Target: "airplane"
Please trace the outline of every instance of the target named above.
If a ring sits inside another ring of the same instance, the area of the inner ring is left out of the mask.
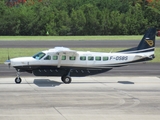
[[[9,57],[5,62],[6,65],[11,66],[15,68],[17,72],[17,76],[15,79],[15,83],[20,84],[22,80],[20,76],[21,71],[22,72],[27,72],[35,75],[36,76],[61,76],[61,79],[63,83],[68,84],[72,82],[71,76],[75,76],[79,77],[84,76],[93,75],[105,72],[110,70],[116,67],[120,67],[135,63],[147,61],[151,60],[155,58],[154,52],[155,48],[155,43],[156,29],[154,28],[149,28],[145,33],[142,39],[137,47],[135,47],[128,49],[112,53],[97,52],[83,51],[77,51],[64,47],[57,47],[48,50],[42,51],[30,57],[21,57],[10,59]]]

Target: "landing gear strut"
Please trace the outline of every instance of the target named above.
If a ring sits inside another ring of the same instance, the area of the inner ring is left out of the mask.
[[[63,82],[63,83],[67,84],[71,83],[72,79],[71,80],[70,74],[71,70],[69,70],[67,75],[63,75],[61,78],[61,79]]]
[[[17,77],[15,78],[15,82],[16,84],[20,84],[22,80],[20,77],[20,73],[18,69],[17,71]]]

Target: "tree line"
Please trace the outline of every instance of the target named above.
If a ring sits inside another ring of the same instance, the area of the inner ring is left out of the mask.
[[[60,35],[134,35],[143,34],[145,30],[149,27],[153,27],[160,28],[160,2],[156,0],[96,0],[43,0],[39,2],[35,0],[31,2],[32,1],[27,0],[24,4],[18,4],[14,6],[7,6],[5,0],[0,0],[0,35]]]

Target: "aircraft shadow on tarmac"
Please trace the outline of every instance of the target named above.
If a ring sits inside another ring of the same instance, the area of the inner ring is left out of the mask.
[[[34,79],[33,83],[39,87],[53,87],[58,86],[62,84],[62,82],[58,82],[53,80],[52,81],[48,79]]]
[[[33,83],[39,87],[53,87],[58,86],[64,83],[61,82],[58,82],[53,80],[45,79],[34,79]],[[76,83],[81,84],[90,84],[93,83],[91,84],[95,83],[96,84],[100,82],[72,82],[72,84],[78,84]],[[116,83],[125,84],[134,84],[134,82],[128,81],[119,81]],[[109,83],[115,83],[113,82],[106,82]],[[105,81],[104,83],[106,83]]]
[[[134,82],[128,81],[118,81],[118,83],[125,84],[134,84]]]
[[[98,82],[73,82],[70,84],[92,84],[105,83],[105,84],[114,83],[127,84],[134,84],[134,82],[128,81],[124,81],[110,82],[100,82],[96,81]]]

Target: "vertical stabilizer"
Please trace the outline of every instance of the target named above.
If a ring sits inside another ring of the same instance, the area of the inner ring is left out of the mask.
[[[147,49],[145,50],[153,48],[154,51],[155,43],[155,38],[156,32],[156,28],[149,28],[145,33],[142,39],[137,48],[137,50],[140,50]]]
[[[149,28],[145,33],[142,39],[137,47],[135,47],[128,49],[120,51],[118,52],[128,53],[132,53],[147,52],[154,51],[155,45],[155,40],[156,32],[156,28]]]

